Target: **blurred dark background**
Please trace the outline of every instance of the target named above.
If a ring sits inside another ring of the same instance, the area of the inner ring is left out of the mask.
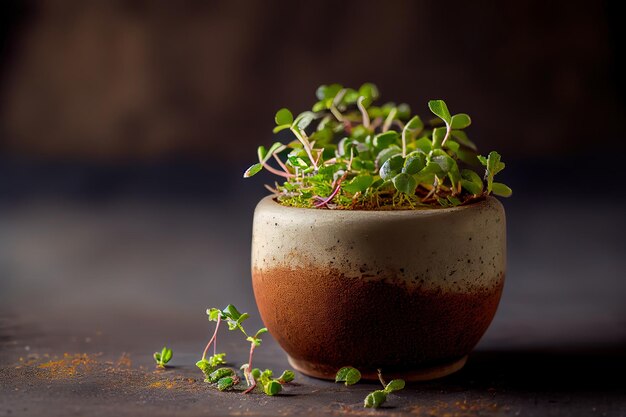
[[[178,324],[170,330],[183,338],[188,324],[204,323],[205,306],[231,301],[254,311],[249,272],[249,245],[252,212],[270,176],[243,181],[241,172],[255,160],[255,146],[272,142],[273,113],[283,105],[299,112],[311,106],[317,85],[336,82],[353,87],[370,80],[378,85],[384,100],[407,101],[418,114],[427,115],[427,99],[444,98],[454,112],[468,112],[474,120],[469,133],[483,151],[499,149],[508,165],[501,178],[513,188],[514,196],[505,202],[509,225],[509,272],[500,311],[482,344],[490,349],[553,346],[623,346],[626,340],[624,206],[623,179],[625,72],[624,29],[618,2],[598,1],[455,2],[415,1],[230,1],[4,1],[0,36],[0,307],[26,317],[70,317],[88,322],[123,319],[129,332],[150,331],[153,322]]]

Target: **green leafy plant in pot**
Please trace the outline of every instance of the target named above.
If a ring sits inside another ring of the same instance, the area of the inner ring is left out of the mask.
[[[465,131],[472,121],[466,113],[451,114],[444,100],[432,100],[427,104],[434,117],[426,121],[412,114],[408,104],[376,104],[379,94],[375,85],[368,83],[356,90],[336,84],[319,87],[313,108],[294,117],[290,110],[282,108],[276,114],[274,132],[290,131],[292,141],[258,148],[258,161],[243,174],[247,178],[265,169],[281,177],[281,181],[267,187],[273,194],[261,200],[255,211],[252,244],[252,277],[256,300],[264,323],[285,350],[292,365],[305,374],[333,380],[338,369],[346,365],[358,367],[366,379],[378,379],[378,368],[394,379],[421,380],[444,376],[461,368],[494,316],[503,286],[505,270],[506,234],[504,208],[491,194],[508,197],[512,189],[493,179],[505,166],[497,151],[481,156]]]

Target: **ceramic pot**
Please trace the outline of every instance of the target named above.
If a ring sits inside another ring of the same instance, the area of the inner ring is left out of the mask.
[[[355,366],[369,379],[376,379],[376,368],[381,368],[388,378],[401,377],[407,380],[426,380],[445,376],[463,367],[468,355],[487,329],[496,311],[503,287],[506,262],[506,233],[504,208],[497,199],[490,197],[470,205],[451,208],[393,211],[356,211],[293,208],[280,205],[270,195],[260,201],[255,210],[252,245],[252,277],[255,296],[262,319],[272,335],[287,353],[291,364],[296,370],[313,377],[332,379],[341,366]]]

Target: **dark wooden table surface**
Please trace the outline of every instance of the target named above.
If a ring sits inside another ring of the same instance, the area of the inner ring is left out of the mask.
[[[244,200],[234,195],[178,199],[171,196],[136,195],[132,186],[115,190],[113,197],[59,198],[52,196],[18,196],[0,204],[0,416],[13,416],[302,415],[531,416],[626,416],[624,372],[626,367],[626,309],[625,304],[626,224],[621,203],[601,208],[584,201],[565,206],[560,199],[542,199],[540,205],[522,191],[506,203],[509,232],[509,266],[504,294],[495,320],[462,372],[440,380],[412,385],[390,398],[384,410],[363,410],[363,397],[377,386],[363,383],[350,388],[301,376],[279,396],[270,398],[260,394],[219,393],[206,385],[194,365],[212,331],[204,312],[207,307],[233,303],[252,314],[251,327],[260,325],[249,282],[249,242],[252,211],[257,194]],[[285,354],[268,336],[255,359],[258,366],[281,370],[288,367]],[[235,366],[246,361],[247,345],[238,335],[225,333],[220,345]],[[165,343],[175,351],[171,369],[155,372],[151,354]]]

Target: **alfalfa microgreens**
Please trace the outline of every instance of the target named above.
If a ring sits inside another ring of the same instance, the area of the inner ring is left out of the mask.
[[[279,378],[273,378],[273,372],[268,369],[262,372],[257,368],[252,368],[254,350],[263,343],[260,335],[267,332],[267,328],[262,328],[252,335],[247,333],[242,324],[249,317],[249,313],[240,313],[235,306],[230,304],[222,310],[214,308],[207,309],[207,313],[210,321],[215,321],[216,325],[213,335],[204,349],[202,357],[195,365],[205,374],[205,382],[217,384],[218,390],[223,391],[233,388],[240,382],[240,378],[232,368],[226,367],[215,369],[218,365],[225,363],[225,353],[217,354],[215,346],[220,323],[225,320],[230,330],[240,330],[246,338],[250,345],[248,362],[240,366],[248,388],[242,392],[246,394],[253,391],[257,386],[257,381],[260,382],[264,393],[271,396],[281,392],[283,384],[290,382],[296,377],[292,371],[284,371]],[[206,356],[211,344],[214,348],[214,354],[207,361]]]
[[[357,90],[336,84],[320,86],[316,91],[317,101],[310,111],[303,112],[295,117],[290,110],[283,108],[276,112],[274,134],[287,129],[294,139],[288,143],[275,142],[268,150],[263,146],[258,147],[258,161],[245,171],[244,177],[250,177],[264,169],[282,178],[282,182],[268,188],[274,193],[281,204],[300,207],[347,209],[413,209],[423,207],[448,207],[471,203],[491,194],[507,197],[511,195],[510,187],[493,181],[493,176],[504,168],[498,152],[491,152],[487,158],[478,155],[476,146],[469,138],[464,129],[471,125],[471,117],[464,113],[451,114],[444,100],[430,100],[427,106],[438,119],[423,121],[418,115],[412,115],[409,105],[389,102],[381,106],[373,105],[380,95],[375,84],[366,83]],[[485,172],[482,176],[475,169],[485,164]]]
[[[173,355],[173,353],[172,349],[170,349],[164,346],[161,351],[162,352],[156,352],[153,354],[154,360],[155,358],[157,368],[163,369],[167,366],[166,365],[171,359]]]
[[[387,399],[388,394],[401,390],[405,387],[405,380],[399,379],[391,380],[388,384],[384,380],[380,369],[378,369],[378,378],[384,388],[381,390],[376,390],[367,395],[364,401],[364,407],[369,408],[379,408]],[[343,367],[336,374],[335,382],[345,382],[345,386],[356,384],[361,378],[361,373],[356,368],[350,367]]]

